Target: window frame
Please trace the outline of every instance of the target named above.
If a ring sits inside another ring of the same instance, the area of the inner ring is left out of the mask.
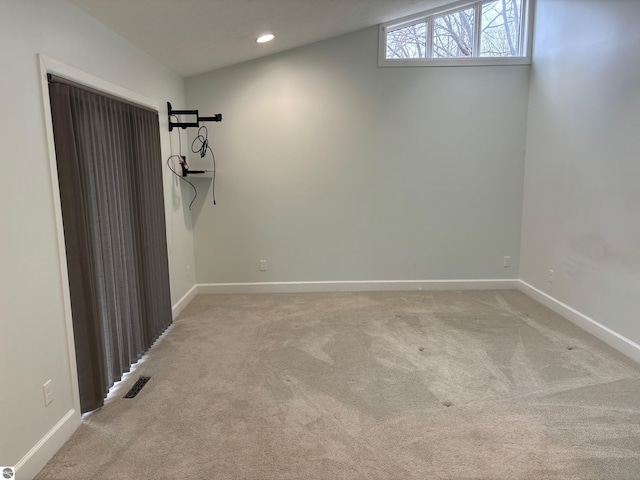
[[[388,22],[379,25],[378,66],[383,67],[449,66],[482,66],[505,65],[531,65],[531,57],[533,10],[534,0],[522,0],[521,15],[522,28],[520,34],[521,56],[495,57],[482,57],[478,56],[466,57],[451,57],[443,58],[435,57],[404,59],[394,59],[386,58],[387,42],[387,32],[397,29],[423,22],[427,22],[427,45],[428,53],[432,53],[433,37],[433,26],[435,18],[473,7],[475,19],[473,45],[474,55],[479,55],[481,30],[478,26],[482,18],[482,5],[495,0],[461,0],[442,7],[429,10]]]

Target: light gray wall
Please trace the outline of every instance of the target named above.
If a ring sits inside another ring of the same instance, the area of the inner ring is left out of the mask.
[[[528,126],[522,238],[521,278],[600,323],[640,344],[640,55],[640,30],[636,27],[640,14],[640,2],[628,0],[595,1],[539,0],[537,5],[536,28]],[[548,283],[548,269],[554,270],[554,283]]]
[[[0,224],[2,229],[0,255],[0,337],[3,341],[0,356],[0,465],[16,465],[73,407],[71,369],[68,356],[63,297],[49,159],[46,137],[38,58],[39,53],[158,101],[163,109],[161,129],[163,156],[168,155],[169,149],[165,102],[170,99],[177,107],[184,103],[183,80],[157,63],[103,26],[62,0],[0,0],[0,63],[2,67],[0,78],[0,143],[3,153],[3,174],[0,178]],[[180,197],[174,206],[171,179],[166,175],[167,217],[172,254],[172,294],[174,303],[193,285],[194,279],[187,279],[185,264],[193,264],[193,247],[189,216],[184,216]],[[44,407],[42,386],[49,378],[53,380],[54,402],[48,407]]]
[[[475,279],[517,278],[518,271],[529,67],[377,68],[378,29],[373,28],[185,80],[188,108],[198,108],[202,114],[223,113],[224,122],[210,125],[210,140],[218,158],[217,207],[202,196],[197,200],[194,233],[198,283],[360,280]],[[512,256],[513,267],[505,270],[502,264],[504,255]],[[259,272],[259,259],[268,259],[268,272]],[[192,165],[205,165],[193,158]]]

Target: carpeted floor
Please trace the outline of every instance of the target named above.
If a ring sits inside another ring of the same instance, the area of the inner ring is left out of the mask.
[[[640,479],[640,367],[524,295],[514,291],[491,292],[412,292],[201,296],[196,298],[103,408],[86,417],[81,427],[40,473],[37,479],[93,479],[332,480],[457,479],[495,480],[608,479]],[[140,375],[151,375],[151,380],[134,400],[121,398]]]

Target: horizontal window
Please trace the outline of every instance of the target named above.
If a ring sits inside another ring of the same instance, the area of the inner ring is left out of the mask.
[[[468,0],[385,24],[380,26],[379,66],[456,65],[480,65],[523,64],[530,63],[529,46],[529,9],[531,0]]]

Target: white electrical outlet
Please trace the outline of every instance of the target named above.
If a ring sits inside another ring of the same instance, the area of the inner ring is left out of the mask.
[[[549,283],[553,283],[554,281],[554,271],[550,269],[548,272],[548,281]]]
[[[260,271],[267,271],[267,260],[260,260]]]
[[[43,390],[44,396],[45,406],[47,406],[52,403],[53,399],[52,382],[51,378],[44,384],[43,385]]]
[[[187,265],[187,278],[191,278],[191,269],[190,265]]]
[[[504,256],[503,261],[503,267],[507,268],[511,266],[511,257],[509,256]]]

